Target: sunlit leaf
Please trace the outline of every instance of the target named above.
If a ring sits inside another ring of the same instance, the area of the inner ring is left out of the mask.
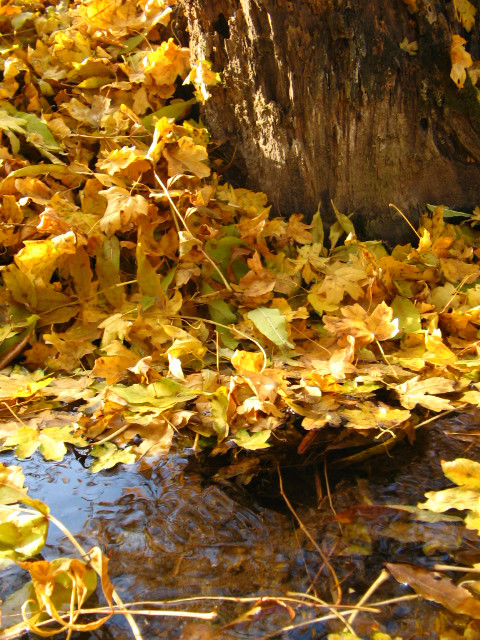
[[[395,386],[395,391],[399,394],[401,405],[408,409],[412,409],[418,404],[432,410],[437,411],[447,410],[454,407],[449,400],[439,397],[435,394],[449,393],[455,390],[455,383],[447,378],[437,377],[426,378],[422,380],[419,376],[416,376],[402,384]]]
[[[61,427],[48,427],[39,431],[25,427],[19,428],[16,434],[8,437],[3,444],[3,449],[14,449],[16,457],[20,459],[24,459],[30,457],[38,448],[45,460],[62,460],[67,451],[65,443],[69,443],[79,447],[84,447],[89,444],[83,437],[72,434],[72,427],[66,426]]]
[[[94,446],[91,451],[91,455],[96,458],[95,462],[90,466],[90,472],[94,473],[111,468],[120,463],[131,464],[137,459],[136,454],[132,452],[132,447],[128,447],[124,449],[119,449],[111,442],[107,442],[103,444]]]
[[[245,449],[252,450],[257,450],[270,447],[271,445],[267,442],[271,435],[271,431],[267,430],[260,431],[252,434],[245,430],[237,431],[233,440],[235,443]]]

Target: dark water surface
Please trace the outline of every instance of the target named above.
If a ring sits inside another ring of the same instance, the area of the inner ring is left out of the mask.
[[[38,456],[19,462],[9,453],[1,453],[0,462],[22,466],[30,496],[44,501],[86,549],[99,545],[110,560],[110,577],[124,602],[212,596],[286,596],[288,592],[308,592],[331,602],[337,597],[332,575],[279,494],[278,475],[274,465],[245,487],[230,481],[216,481],[205,458],[176,454],[92,475],[71,454],[63,462],[47,463]],[[442,472],[439,461],[463,457],[478,458],[479,412],[442,419],[420,434],[413,445],[400,444],[389,454],[358,466],[328,471],[330,500],[325,482],[323,461],[319,459],[305,467],[283,464],[282,473],[286,494],[308,532],[330,561],[341,586],[344,604],[356,603],[379,574],[385,562],[409,563],[430,568],[436,563],[461,564],[480,561],[478,538],[457,524],[421,523],[396,510],[359,509],[359,505],[417,504],[427,491],[450,487]],[[179,608],[192,611],[217,611],[215,623],[186,622],[177,618],[137,618],[144,640],[157,638],[191,640],[270,637],[303,639],[324,638],[341,624],[329,628],[320,624],[270,635],[291,622],[284,609],[271,607],[271,615],[227,629],[223,627],[254,605],[206,599],[183,603]],[[395,604],[378,614],[360,614],[354,625],[359,636],[369,638],[375,621],[377,629],[402,638],[463,638],[468,619],[451,616],[438,605],[420,599]],[[72,635],[73,640],[122,640],[133,637],[122,616],[116,616],[96,632]],[[69,541],[52,525],[43,555],[48,561],[60,556],[75,557]],[[0,597],[2,601],[26,581],[25,573],[15,566],[0,573]],[[376,592],[371,601],[411,594],[413,590],[390,579]],[[326,612],[305,608],[298,610],[293,625]],[[470,625],[468,639],[480,637],[480,627]],[[332,506],[341,521],[335,520]]]

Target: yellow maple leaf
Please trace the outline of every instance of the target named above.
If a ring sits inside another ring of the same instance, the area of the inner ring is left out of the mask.
[[[258,373],[262,371],[264,366],[264,357],[262,353],[253,353],[240,350],[236,350],[231,358],[231,362],[237,371],[256,372]]]
[[[464,45],[466,44],[466,40],[460,36],[453,34],[450,52],[452,67],[450,77],[454,81],[458,88],[463,88],[466,78],[466,69],[472,66],[473,63],[471,55],[465,50]]]
[[[456,15],[457,20],[462,23],[463,27],[469,32],[475,24],[476,7],[468,0],[453,0],[453,3]]]
[[[129,29],[141,28],[137,21],[136,9],[136,2],[128,0],[86,0],[77,4],[76,14],[78,17],[78,23],[85,24],[88,30],[92,33],[103,31],[111,34],[118,38],[127,35]]]
[[[107,154],[104,158],[98,161],[97,168],[113,176],[118,173],[121,173],[135,181],[142,172],[149,170],[151,166],[149,161],[145,157],[145,152],[133,147],[123,147],[120,149],[116,149]]]
[[[187,136],[183,136],[178,141],[177,146],[170,146],[162,151],[168,163],[168,175],[172,176],[189,172],[200,178],[207,178],[210,174],[210,169],[205,162],[208,161],[208,154],[205,147],[195,144],[191,138]]]
[[[462,281],[467,284],[472,284],[480,277],[480,270],[478,265],[470,264],[462,260],[451,258],[444,259],[440,258],[440,264],[443,274],[448,281],[455,283]]]
[[[453,482],[458,485],[473,489],[480,489],[480,464],[473,460],[462,458],[458,458],[452,461],[442,461],[441,463],[444,474]]]
[[[230,211],[234,212],[239,210],[252,218],[270,211],[270,206],[268,206],[268,198],[266,194],[262,192],[256,192],[241,188],[234,189],[230,184],[219,185],[216,190],[215,196],[222,208],[226,208]]]
[[[395,409],[382,403],[377,404],[367,401],[362,404],[360,409],[341,409],[339,412],[342,417],[347,420],[347,427],[361,430],[377,428],[383,430],[389,430],[405,422],[410,416],[410,410]]]
[[[144,61],[146,79],[152,81],[157,85],[166,85],[172,87],[172,95],[174,91],[174,84],[177,77],[185,78],[187,72],[190,68],[190,53],[188,48],[183,48],[178,46],[174,43],[172,37],[168,41],[164,42],[152,52],[146,54]]]
[[[27,275],[29,279],[37,285],[44,285],[48,284],[59,260],[68,254],[74,254],[76,251],[76,236],[71,230],[66,233],[55,237],[51,239],[34,241],[24,241],[24,248],[19,251],[15,257],[15,262],[19,268]]]
[[[102,219],[99,222],[100,227],[107,235],[111,235],[121,229],[125,230],[135,223],[139,217],[148,213],[148,202],[143,196],[139,194],[132,196],[129,191],[120,187],[113,187],[99,192],[107,199],[107,207]]]
[[[120,381],[125,377],[128,368],[134,367],[139,360],[139,356],[125,346],[119,340],[115,340],[104,348],[106,355],[96,359],[94,367],[92,371],[92,376],[101,378],[105,378],[107,385],[114,384]]]
[[[434,411],[441,411],[451,409],[454,407],[447,399],[441,398],[434,394],[448,393],[455,390],[455,383],[447,378],[439,377],[420,379],[420,376],[416,376],[402,384],[395,386],[395,391],[399,394],[401,405],[407,409],[412,409],[418,404]]]
[[[193,67],[186,81],[190,82],[194,85],[197,91],[197,94],[201,99],[203,103],[210,97],[210,93],[208,89],[209,86],[215,86],[221,82],[220,76],[218,73],[211,71],[211,62],[205,60],[201,60]]]
[[[360,264],[352,265],[339,262],[334,262],[326,267],[326,274],[325,278],[318,287],[312,288],[312,293],[323,294],[329,304],[334,304],[338,305],[343,299],[346,294],[349,294],[353,300],[358,300],[364,293],[362,286],[368,283],[369,279],[365,270]]]
[[[323,316],[323,321],[327,330],[332,334],[353,336],[357,346],[364,346],[376,340],[381,341],[394,337],[399,332],[398,323],[398,319],[393,319],[393,311],[385,302],[381,302],[370,315],[358,304],[341,307],[341,312],[344,318],[340,318],[337,316]]]

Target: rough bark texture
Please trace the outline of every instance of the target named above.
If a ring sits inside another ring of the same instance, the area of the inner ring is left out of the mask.
[[[417,0],[418,11],[412,15],[401,0],[184,0],[190,32],[193,60],[208,58],[222,75],[223,85],[212,90],[212,98],[204,105],[203,116],[214,136],[226,143],[226,152],[235,153],[233,177],[237,184],[267,192],[276,213],[286,216],[295,211],[311,216],[319,204],[326,221],[332,220],[331,198],[343,213],[357,212],[363,235],[399,241],[408,233],[408,226],[388,206],[392,201],[414,221],[425,202],[466,209],[480,203],[480,110],[474,87],[469,83],[460,91],[449,78],[451,27],[460,32],[447,2],[432,0]],[[410,56],[398,46],[405,37],[410,41],[418,40],[418,55]],[[478,34],[469,34],[471,52],[478,46]]]

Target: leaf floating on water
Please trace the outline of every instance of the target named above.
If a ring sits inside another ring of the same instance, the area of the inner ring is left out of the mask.
[[[94,446],[90,454],[97,459],[95,461],[90,467],[90,473],[97,473],[102,470],[109,469],[120,463],[131,464],[136,461],[137,457],[135,453],[132,452],[132,447],[128,447],[122,450],[117,448],[116,445],[111,442],[107,442],[103,444]]]
[[[467,615],[475,619],[480,619],[480,600],[474,598],[468,590],[462,587],[457,586],[448,578],[422,568],[404,564],[395,564],[387,563],[386,566],[397,581],[403,584],[407,584],[411,587],[420,595],[427,600],[431,600],[443,606],[454,613]]]

